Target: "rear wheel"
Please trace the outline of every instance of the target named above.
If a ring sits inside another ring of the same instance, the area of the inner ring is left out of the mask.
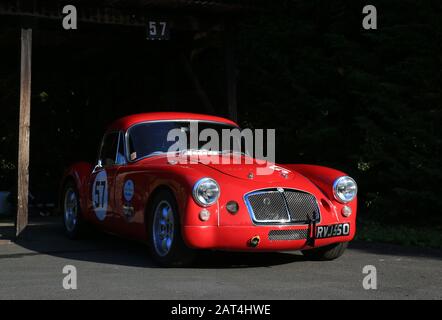
[[[348,246],[348,242],[343,242],[345,243],[338,243],[323,247],[316,248],[302,251],[303,255],[310,260],[325,261],[335,260],[336,259],[343,255],[343,254]]]
[[[62,207],[63,211],[63,225],[67,236],[72,239],[76,239],[80,234],[82,230],[81,211],[78,192],[74,183],[69,181],[64,188],[63,197]]]
[[[158,264],[168,267],[179,266],[184,266],[189,264],[193,261],[195,254],[194,250],[187,247],[182,237],[180,219],[175,198],[169,191],[161,191],[155,196],[149,209],[149,215],[148,219],[149,223],[148,230],[150,246],[150,250],[153,258]]]

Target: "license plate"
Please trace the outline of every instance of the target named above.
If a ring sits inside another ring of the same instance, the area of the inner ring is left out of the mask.
[[[316,229],[316,239],[320,239],[343,236],[348,236],[350,233],[350,224],[348,223],[341,223],[343,224],[338,224],[323,226],[317,226]]]

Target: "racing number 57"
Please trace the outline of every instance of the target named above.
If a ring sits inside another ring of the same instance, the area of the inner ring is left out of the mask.
[[[169,38],[169,27],[167,22],[163,21],[149,21],[148,24],[148,29],[147,27],[148,32],[147,39],[150,40],[168,40]]]
[[[105,201],[106,181],[102,181],[98,180],[95,184],[95,192],[94,203],[96,208],[103,208],[104,206]]]
[[[152,37],[161,36],[165,36],[166,34],[166,29],[167,23],[165,22],[160,22],[153,21],[149,22],[149,28],[150,34]],[[160,30],[160,32],[158,32],[158,31],[158,26]]]

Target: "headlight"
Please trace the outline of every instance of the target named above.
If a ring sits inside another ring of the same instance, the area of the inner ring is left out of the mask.
[[[206,207],[214,204],[218,199],[220,194],[220,190],[219,186],[216,181],[210,178],[203,178],[198,181],[194,186],[193,191],[193,196],[195,201],[200,205]]]
[[[347,176],[343,176],[335,180],[334,184],[333,185],[333,192],[335,197],[337,201],[344,203],[350,202],[351,201],[356,197],[357,193],[357,185],[355,181],[351,178]]]

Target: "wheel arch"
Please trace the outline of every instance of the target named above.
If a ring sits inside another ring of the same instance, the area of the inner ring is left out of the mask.
[[[150,192],[145,206],[144,215],[144,220],[147,227],[146,221],[148,221],[147,216],[149,215],[152,208],[153,202],[158,194],[162,192],[169,192],[174,198],[177,203],[177,197],[176,193],[171,186],[170,186],[166,184],[161,184],[157,186]]]
[[[81,212],[85,212],[85,201],[87,178],[92,170],[92,165],[82,162],[83,163],[78,163],[72,166],[66,170],[61,180],[59,192],[58,203],[58,212],[61,212],[62,208],[62,203],[64,196],[64,192],[66,185],[70,182],[74,184],[78,193],[80,205]]]
[[[296,164],[288,164],[284,166],[301,174],[315,184],[331,201],[335,201],[332,188],[334,181],[338,178],[343,176],[347,176],[347,174],[339,170],[323,166],[316,165]]]

